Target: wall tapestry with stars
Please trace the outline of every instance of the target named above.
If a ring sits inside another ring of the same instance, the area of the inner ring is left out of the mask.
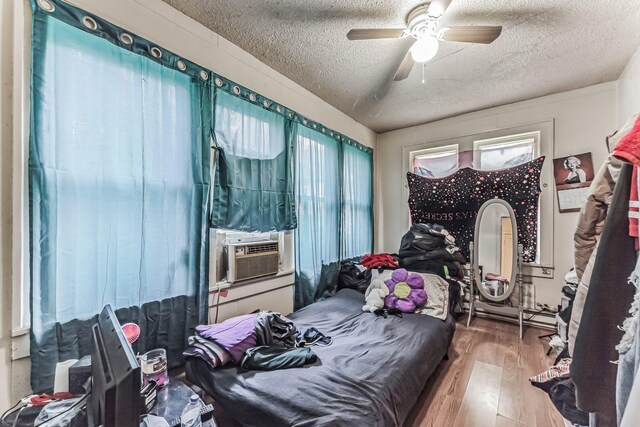
[[[463,168],[444,178],[427,178],[408,172],[407,176],[409,189],[409,205],[412,223],[436,223],[444,226],[456,239],[456,244],[468,258],[469,242],[473,239],[476,217],[481,205],[489,199],[498,198],[505,200],[514,210],[518,231],[518,242],[523,245],[523,262],[534,262],[536,257],[538,208],[540,189],[540,176],[545,157],[540,157],[529,162],[507,169],[489,171]]]

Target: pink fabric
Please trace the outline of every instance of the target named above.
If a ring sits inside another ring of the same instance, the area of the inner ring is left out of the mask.
[[[632,128],[620,141],[616,146],[613,153],[616,157],[620,158],[629,162],[636,166],[640,166],[640,117],[637,118]]]
[[[633,171],[629,203],[629,210],[628,214],[629,220],[629,235],[635,238],[636,250],[638,250],[639,224],[640,206],[639,202],[638,187],[638,166],[634,166]]]

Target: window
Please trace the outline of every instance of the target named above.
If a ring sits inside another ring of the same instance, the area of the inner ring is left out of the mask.
[[[337,264],[340,258],[340,204],[341,182],[340,157],[340,142],[323,134],[297,124],[296,129],[296,186],[298,226],[295,231],[296,263],[296,285],[295,308],[300,308],[313,302],[321,296],[333,285],[332,270],[337,273]]]
[[[263,232],[289,230],[296,227],[293,174],[293,151],[291,142],[285,131],[285,117],[221,90],[215,90],[215,121],[214,125],[215,139],[218,148],[211,213],[211,227],[251,232]]]
[[[411,152],[410,164],[412,172],[421,176],[438,178],[452,174],[459,168],[459,161],[458,157],[459,153],[457,144],[432,148]]]
[[[373,184],[372,175],[373,169],[372,154],[352,145],[344,144],[343,148],[342,219],[342,249],[341,256],[343,260],[362,256],[373,251],[373,220],[372,216],[373,200]]]
[[[473,145],[474,153],[474,165],[477,169],[488,170],[502,169],[512,167],[533,160],[536,156],[536,149],[539,144],[540,132],[530,132],[528,133],[520,134],[474,141]]]
[[[172,319],[184,328],[174,329],[163,345],[171,352],[183,343],[189,328],[205,320],[206,290],[207,216],[209,185],[209,123],[199,106],[209,104],[209,90],[203,83],[58,20],[37,14],[34,18],[32,117],[29,152],[30,242],[32,301],[32,389],[41,392],[53,386],[55,364],[64,357],[82,355],[82,345],[69,349],[65,342],[80,342],[86,331],[77,320],[91,319],[108,303],[115,309],[137,307],[144,312],[146,303],[177,301]],[[148,326],[141,324],[143,337]],[[139,350],[146,351],[141,339]]]

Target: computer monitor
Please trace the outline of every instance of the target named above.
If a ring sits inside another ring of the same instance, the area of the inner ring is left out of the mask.
[[[141,379],[141,373],[139,364],[131,347],[124,334],[112,308],[108,304],[100,313],[97,324],[93,326],[92,353],[92,386],[89,415],[92,419],[89,424],[93,426],[118,427],[138,427],[141,413],[140,401]]]

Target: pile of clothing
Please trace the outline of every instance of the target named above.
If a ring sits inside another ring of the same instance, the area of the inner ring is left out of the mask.
[[[402,237],[399,253],[399,265],[407,270],[412,271],[435,274],[447,279],[455,279],[462,280],[464,276],[464,270],[463,266],[467,261],[461,253],[459,248],[455,246],[455,239],[443,226],[436,224],[422,224],[418,223],[412,225],[409,231]]]
[[[460,250],[455,244],[455,239],[442,225],[425,223],[426,224],[416,223],[411,226],[409,231],[402,237],[399,253],[399,265],[410,271],[435,274],[447,281],[449,285],[449,312],[463,313],[462,305],[461,288],[465,274],[464,266],[467,262]]]
[[[365,294],[374,281],[387,271],[402,268],[410,272],[434,274],[445,280],[449,288],[448,305],[449,312],[462,312],[461,303],[461,282],[464,278],[465,272],[463,265],[467,263],[459,248],[455,246],[455,239],[443,226],[435,224],[413,224],[408,232],[403,237],[398,255],[385,253],[364,255],[360,262],[348,261],[342,262],[338,277],[337,290],[345,288],[353,289]]]
[[[366,254],[361,258],[360,262],[348,261],[343,261],[338,275],[338,279],[337,290],[346,288],[356,290],[364,294],[373,280],[372,270],[378,270],[378,272],[387,269],[395,269],[399,268],[397,255],[384,253],[382,254]]]
[[[269,310],[234,317],[217,324],[196,326],[196,335],[189,337],[188,346],[183,353],[186,358],[201,358],[213,368],[233,364],[248,370],[270,370],[298,367],[317,362],[317,356],[309,347],[313,345],[331,345],[331,338],[325,336],[313,327],[301,333],[291,320],[280,314]]]

